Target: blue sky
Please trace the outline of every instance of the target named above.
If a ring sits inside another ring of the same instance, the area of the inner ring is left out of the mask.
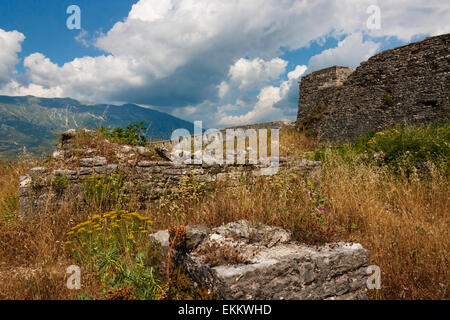
[[[203,120],[207,126],[220,127],[237,124],[281,119],[295,120],[298,96],[298,82],[306,73],[337,64],[354,67],[377,52],[422,39],[428,35],[449,33],[450,9],[447,1],[433,0],[400,0],[396,1],[356,0],[222,0],[57,0],[3,0],[0,4],[0,94],[52,97],[67,97],[98,103],[135,103],[157,109],[191,121]],[[70,5],[77,5],[81,10],[81,30],[69,30],[65,23],[70,16],[66,11]],[[368,19],[377,19],[380,24],[369,29]],[[379,11],[368,10],[374,4]]]
[[[7,30],[18,30],[26,36],[26,40],[22,45],[22,51],[18,54],[21,59],[35,52],[41,52],[59,65],[72,60],[77,57],[89,55],[94,56],[105,53],[93,46],[87,47],[75,40],[75,36],[80,34],[80,30],[69,30],[66,26],[66,21],[69,16],[66,11],[70,5],[77,4],[82,10],[82,28],[91,34],[108,31],[116,22],[125,19],[136,0],[122,0],[104,1],[80,0],[76,1],[70,0],[5,0],[0,3],[0,28]],[[18,67],[23,71],[23,65],[19,64]]]

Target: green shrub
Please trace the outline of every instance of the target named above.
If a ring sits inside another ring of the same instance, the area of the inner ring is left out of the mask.
[[[114,258],[112,265],[116,267],[117,271],[105,278],[105,287],[106,291],[111,291],[113,289],[130,288],[136,300],[155,300],[160,298],[162,292],[160,287],[161,281],[158,274],[155,272],[155,268],[147,263],[148,257],[147,252],[140,252],[134,255],[134,260],[130,262],[123,261],[118,257]]]
[[[55,190],[59,193],[63,192],[66,187],[68,182],[66,177],[64,176],[60,176],[62,177],[55,177],[52,181],[52,185]]]
[[[332,147],[323,147],[315,151],[315,160],[324,160],[326,150],[331,148],[334,154],[338,154],[342,158],[349,162],[358,162],[371,163],[385,166],[397,173],[403,173],[409,176],[414,170],[425,170],[428,162],[437,165],[444,163],[448,163],[450,155],[450,125],[432,126],[417,126],[399,125],[395,127],[381,132],[370,132],[355,139],[355,142]]]
[[[105,136],[120,143],[131,145],[137,145],[144,146],[147,144],[147,140],[145,132],[148,128],[144,127],[145,121],[143,121],[136,124],[129,124],[125,129],[121,127],[117,127],[113,129],[109,128],[101,127],[100,132]]]
[[[376,133],[366,144],[366,149],[372,159],[381,163],[387,166],[399,174],[402,171],[408,174],[414,169],[423,169],[428,161],[436,165],[449,160],[450,154],[450,126],[444,126],[439,127],[429,126],[414,127],[410,126],[397,126],[395,128]]]
[[[391,106],[395,105],[394,104],[394,100],[391,94],[386,92],[384,95],[384,100],[386,105]]]

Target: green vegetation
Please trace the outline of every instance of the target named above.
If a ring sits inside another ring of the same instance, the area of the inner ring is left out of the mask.
[[[149,241],[148,236],[149,228],[152,222],[137,213],[127,213],[123,211],[112,211],[104,215],[94,215],[91,219],[77,225],[67,234],[69,239],[66,244],[75,260],[80,264],[96,273],[99,281],[103,284],[105,298],[110,299],[117,298],[118,292],[127,292],[129,298],[138,299],[158,299],[162,293],[161,282],[157,277],[154,267],[160,263],[161,257],[157,246]]]
[[[64,176],[59,176],[61,177],[57,177],[53,178],[52,183],[53,188],[59,193],[63,192],[67,186],[68,181],[66,180],[68,179]]]
[[[384,95],[384,101],[387,106],[393,106],[394,104],[394,100],[391,94],[387,92]]]
[[[101,175],[95,174],[84,179],[83,184],[84,195],[87,202],[91,207],[99,210],[120,209],[126,200],[126,185],[121,174],[110,174]]]
[[[0,197],[0,221],[6,221],[14,219],[15,217],[16,212],[19,208],[19,199],[18,195],[12,194],[7,194],[2,200]]]
[[[162,259],[170,259],[162,255],[159,243],[150,240],[148,236],[153,222],[136,212],[128,213],[122,210],[109,212],[103,215],[96,214],[90,219],[75,226],[67,234],[66,246],[77,263],[94,273],[102,288],[102,298],[109,300],[146,300],[169,299],[214,299],[215,297],[204,289],[195,286],[182,268],[178,266],[172,266],[169,271],[162,268]],[[83,293],[78,296],[78,299],[88,299],[87,294]]]
[[[144,146],[147,145],[146,130],[149,128],[145,127],[144,128],[145,120],[136,124],[129,124],[125,129],[121,127],[117,127],[113,129],[109,128],[101,127],[100,132],[106,137],[123,144]]]
[[[450,158],[450,125],[432,126],[414,126],[402,125],[380,132],[371,132],[358,138],[354,143],[339,145],[332,150],[348,161],[362,161],[368,164],[374,164],[387,167],[397,174],[405,173],[408,177],[414,171],[424,172],[429,164],[439,166],[443,163],[448,162]],[[322,161],[327,147],[323,147],[315,152],[315,158]]]

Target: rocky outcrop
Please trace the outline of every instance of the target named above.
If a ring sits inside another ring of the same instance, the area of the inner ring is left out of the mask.
[[[449,119],[450,111],[450,33],[439,36],[431,37],[419,42],[381,52],[364,62],[355,70],[337,66],[310,73],[301,79],[297,125],[302,129],[308,130],[322,140],[348,140],[359,134],[372,130],[379,131],[404,121],[413,124],[425,124]]]
[[[176,250],[176,261],[186,269],[198,285],[209,289],[223,299],[244,300],[277,300],[288,299],[293,300],[316,299],[364,299],[366,295],[367,268],[369,261],[369,252],[359,244],[343,242],[318,246],[309,246],[292,241],[290,232],[278,227],[272,227],[264,225],[253,225],[246,221],[238,221],[211,230],[200,226],[186,226],[185,244],[179,244],[180,249]],[[168,247],[171,242],[169,232],[165,230],[152,235],[151,239],[160,241],[163,247]]]

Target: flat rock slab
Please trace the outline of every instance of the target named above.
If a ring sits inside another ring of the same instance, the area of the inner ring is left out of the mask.
[[[367,268],[369,261],[369,252],[359,244],[342,242],[315,247],[302,244],[292,241],[290,233],[282,228],[262,225],[253,226],[245,221],[238,221],[213,229],[207,235],[208,229],[197,226],[188,229],[186,239],[189,243],[188,252],[177,254],[177,261],[185,267],[193,279],[200,285],[213,291],[223,299],[232,300],[276,300],[289,299],[293,300],[316,299],[364,299],[366,294]],[[196,240],[189,240],[192,235]]]

